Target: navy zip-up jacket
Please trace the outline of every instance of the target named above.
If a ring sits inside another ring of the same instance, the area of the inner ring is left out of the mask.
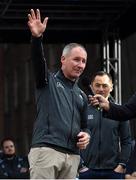
[[[84,163],[88,168],[95,169],[114,169],[120,163],[126,164],[130,156],[131,150],[131,133],[130,128],[129,121],[121,122],[113,120],[109,120],[108,118],[104,118],[102,115],[102,110],[98,110],[95,108],[91,106],[89,106],[88,115],[88,128],[90,129],[91,133],[91,139],[90,143],[85,150],[82,151],[82,156]]]
[[[73,82],[66,78],[61,70],[55,74],[48,73],[46,62],[44,56],[42,44],[42,38],[32,38],[32,59],[34,66],[34,72],[36,76],[36,94],[37,114],[36,121],[34,127],[32,142],[32,147],[48,146],[57,148],[58,150],[65,149],[65,152],[70,153],[78,154],[80,149],[76,146],[77,140],[77,134],[81,131],[87,131],[87,100],[86,96],[80,89],[77,84],[77,82]]]

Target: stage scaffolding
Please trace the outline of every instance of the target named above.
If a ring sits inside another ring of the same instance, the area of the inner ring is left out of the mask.
[[[121,87],[121,40],[113,34],[109,36],[107,37],[109,38],[105,38],[103,42],[103,70],[111,74],[113,79],[113,86],[114,84],[113,91],[113,95],[111,97],[116,103],[121,104],[122,100]]]

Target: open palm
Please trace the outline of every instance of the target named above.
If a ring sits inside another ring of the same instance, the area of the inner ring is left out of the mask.
[[[39,9],[36,10],[36,14],[32,8],[29,15],[28,13],[28,20],[29,18],[28,25],[33,36],[38,37],[40,37],[43,33],[45,30],[47,25],[48,17],[46,17],[43,21],[42,23],[41,21],[41,17]]]

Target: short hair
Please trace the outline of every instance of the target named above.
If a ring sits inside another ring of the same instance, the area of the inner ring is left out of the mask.
[[[12,141],[15,146],[15,144],[14,139],[10,137],[5,137],[7,138],[3,138],[1,142],[1,148],[3,148],[3,146],[4,142],[8,141]]]
[[[87,53],[87,52],[84,46],[80,44],[76,43],[71,43],[67,44],[63,49],[62,54],[64,56],[70,53],[73,48],[80,47]]]
[[[112,83],[112,76],[108,73],[104,71],[99,71],[95,73],[94,73],[92,77],[91,78],[91,84],[93,82],[96,76],[102,76],[107,75],[111,81]]]

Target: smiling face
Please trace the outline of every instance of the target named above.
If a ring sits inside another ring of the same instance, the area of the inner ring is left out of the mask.
[[[15,147],[14,143],[10,140],[6,140],[5,142],[4,140],[3,146],[3,150],[4,154],[9,155],[14,155],[15,153]]]
[[[71,79],[69,80],[75,81],[83,72],[85,68],[87,60],[87,54],[86,52],[82,47],[78,46],[76,47],[75,47],[68,53],[64,55],[62,55],[61,60],[62,66],[61,68],[66,78]]]
[[[101,75],[96,75],[92,83],[91,82],[91,87],[95,95],[96,94],[100,94],[106,98],[108,98],[110,94],[111,90],[112,92],[113,86],[111,79],[105,74],[106,75],[99,76]]]

